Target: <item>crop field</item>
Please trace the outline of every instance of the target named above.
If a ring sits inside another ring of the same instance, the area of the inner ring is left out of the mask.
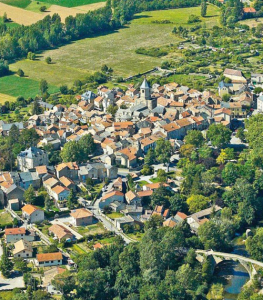
[[[39,82],[32,79],[26,78],[21,78],[15,75],[11,75],[9,76],[5,76],[0,78],[0,102],[6,97],[5,101],[9,101],[14,97],[23,96],[24,98],[35,97],[38,93],[39,95]],[[49,88],[48,92],[50,93],[54,93],[58,91],[58,87],[50,85],[49,84]],[[5,95],[13,96],[12,97],[8,99],[9,98]]]
[[[187,22],[189,15],[194,14],[200,16],[200,7],[199,7],[149,12],[145,12],[137,15],[135,19],[128,25],[120,30],[103,35],[85,39],[70,44],[56,49],[43,52],[38,61],[23,60],[15,63],[10,66],[11,70],[16,71],[20,68],[31,78],[38,80],[43,78],[53,85],[72,84],[77,78],[82,79],[91,72],[99,70],[104,63],[113,68],[115,75],[124,77],[140,73],[160,65],[165,58],[158,58],[137,54],[134,51],[140,47],[156,47],[164,45],[175,44],[180,42],[180,38],[171,34],[174,26],[184,25],[188,26]],[[202,19],[201,24],[205,22],[208,26],[219,24],[219,8],[208,4],[208,16]],[[171,24],[161,24],[151,23],[155,20],[162,20],[165,19],[174,22]],[[46,56],[51,57],[54,64],[48,65],[44,62]]]
[[[71,0],[59,1],[48,1],[24,0],[0,0],[0,13],[6,12],[8,17],[14,22],[23,25],[30,25],[35,23],[43,18],[48,15],[53,15],[54,13],[58,13],[63,21],[70,15],[75,16],[76,14],[83,13],[90,11],[95,10],[104,6],[105,2],[101,1],[83,0],[78,0],[81,6],[75,7],[60,6],[64,3],[72,2]],[[40,12],[40,8],[43,6],[46,6],[46,12]]]

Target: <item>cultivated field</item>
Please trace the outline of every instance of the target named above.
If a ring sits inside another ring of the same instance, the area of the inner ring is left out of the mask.
[[[10,69],[15,72],[20,68],[24,71],[27,78],[20,78],[16,76],[11,76],[0,78],[0,93],[16,97],[22,94],[25,98],[39,94],[39,80],[46,79],[51,86],[49,92],[56,92],[61,84],[68,84],[70,87],[76,79],[83,79],[93,71],[100,70],[102,65],[106,64],[114,69],[114,74],[125,77],[131,75],[137,74],[160,65],[165,58],[157,58],[136,54],[135,50],[140,47],[155,47],[163,45],[176,44],[181,40],[171,32],[175,26],[183,25],[188,26],[187,21],[190,14],[195,14],[200,16],[200,7],[190,8],[140,13],[136,17],[130,24],[118,31],[78,41],[65,46],[58,49],[46,51],[39,55],[35,61],[25,59],[10,65]],[[215,7],[209,4],[208,9],[208,17],[201,21],[206,22],[207,26],[212,26],[219,23],[218,16],[220,11]],[[174,24],[161,24],[151,23],[155,20],[164,20],[162,19],[171,20]],[[46,64],[45,59],[48,56],[52,57],[53,64]]]
[[[3,104],[7,101],[12,102],[16,100],[16,98],[5,94],[1,94],[0,92],[0,104]]]
[[[44,2],[25,0],[19,1],[21,0],[0,0],[0,14],[7,13],[8,18],[11,18],[13,22],[23,25],[30,25],[42,19],[48,15],[52,15],[57,12],[61,17],[62,21],[65,21],[65,18],[71,15],[76,17],[76,14],[83,13],[90,11],[95,10],[104,6],[106,2],[96,2],[98,3],[84,4],[90,2],[89,0],[85,1],[79,1],[82,5],[78,7],[71,7],[71,8],[58,5],[51,4],[54,3],[58,3],[63,1],[58,1]],[[40,7],[45,5],[48,9],[44,12],[40,12]]]
[[[49,3],[52,4],[68,7],[73,7],[96,3],[105,2],[105,0],[48,0]],[[46,2],[46,0],[39,0],[39,2]]]
[[[9,98],[7,95],[15,97],[22,96],[25,98],[34,97],[39,94],[39,82],[32,79],[26,78],[21,78],[15,75],[11,75],[9,76],[1,77],[0,80],[0,102],[6,97],[6,101],[12,101],[13,98]],[[49,85],[49,89],[48,91],[49,93],[53,93],[58,92],[59,88],[53,85]]]

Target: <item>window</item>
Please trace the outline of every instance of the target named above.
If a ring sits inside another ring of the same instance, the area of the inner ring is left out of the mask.
[[[61,260],[58,260],[58,264],[60,261]]]
[[[26,254],[27,258],[29,255],[30,254]]]
[[[20,254],[18,254],[18,257],[20,257]]]
[[[53,263],[53,261],[50,262]]]

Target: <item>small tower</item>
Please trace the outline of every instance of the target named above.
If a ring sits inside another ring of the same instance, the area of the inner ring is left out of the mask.
[[[145,77],[143,82],[140,88],[140,98],[143,100],[150,100],[151,98],[151,94],[150,87],[146,79],[146,77]]]

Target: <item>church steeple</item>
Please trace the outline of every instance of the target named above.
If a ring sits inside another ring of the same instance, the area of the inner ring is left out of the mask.
[[[143,82],[140,88],[140,98],[142,99],[149,100],[151,98],[150,87],[146,79],[146,77],[145,77]]]

